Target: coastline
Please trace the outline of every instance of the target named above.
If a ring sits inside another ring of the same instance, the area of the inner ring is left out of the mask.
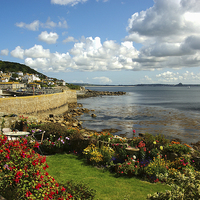
[[[134,103],[133,97],[128,93],[127,93],[126,97],[120,96],[114,97],[116,96],[106,97],[104,98],[98,97],[86,99],[79,99],[78,102],[83,104],[83,106],[89,109],[94,109],[97,116],[96,118],[92,118],[88,115],[80,116],[80,120],[83,121],[83,127],[94,130],[100,131],[104,129],[111,129],[120,130],[115,134],[119,135],[123,134],[129,136],[127,137],[132,137],[132,129],[136,130],[137,135],[140,133],[149,133],[153,135],[157,135],[160,134],[164,135],[170,139],[179,139],[190,144],[200,141],[200,117],[197,112],[195,113],[191,110],[181,110],[176,108],[164,107],[152,104],[140,104]],[[118,103],[123,102],[122,105]]]
[[[103,104],[105,104],[104,100],[106,99],[113,104],[115,104],[115,99],[119,99],[123,101],[123,95],[127,93],[120,95],[116,91],[114,96],[112,92],[109,93],[109,98],[107,98],[108,94],[105,95],[106,98],[102,98],[102,94],[108,91],[103,91],[96,93],[96,91],[92,91],[93,96],[84,96],[85,100],[82,98],[78,98],[80,102],[76,105],[68,110],[70,111],[63,114],[62,109],[57,113],[57,110],[39,114],[39,115],[32,117],[38,118],[38,121],[45,122],[61,123],[64,126],[70,126],[80,128],[90,132],[94,132],[109,131],[117,135],[121,135],[129,137],[132,137],[132,129],[136,130],[136,137],[140,134],[148,133],[154,135],[162,134],[169,138],[173,138],[179,139],[189,144],[194,143],[200,141],[200,125],[200,117],[192,115],[188,112],[186,113],[172,109],[167,109],[159,107],[150,106],[132,105],[127,105],[121,108],[118,104],[114,109],[109,107],[107,103],[104,108],[100,107],[103,105],[97,105],[99,101]],[[63,123],[63,116],[66,116],[66,114],[71,114],[72,118],[68,117],[68,121]],[[89,105],[85,104],[80,101],[89,102]],[[53,115],[55,118],[49,118],[49,115]],[[114,116],[117,114],[119,119]],[[104,117],[105,110],[107,114]],[[113,109],[115,112],[117,113],[113,113]],[[104,112],[102,115],[101,111]],[[84,109],[82,106],[84,105]]]

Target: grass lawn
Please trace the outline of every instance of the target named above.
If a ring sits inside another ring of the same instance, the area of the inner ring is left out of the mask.
[[[49,167],[47,171],[52,176],[60,183],[65,184],[66,181],[73,180],[77,182],[82,182],[87,184],[91,188],[96,190],[96,194],[95,199],[98,200],[122,200],[126,199],[133,200],[143,200],[147,198],[147,194],[157,192],[164,191],[169,188],[168,186],[160,183],[153,184],[133,177],[132,178],[122,177],[117,177],[113,174],[107,171],[100,169],[98,169],[92,166],[85,164],[84,160],[79,158],[80,157],[70,154],[55,154],[57,155],[47,156],[47,163]]]

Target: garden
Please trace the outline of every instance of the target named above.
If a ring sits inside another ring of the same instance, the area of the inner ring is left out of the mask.
[[[23,122],[26,121],[31,135],[22,137],[17,140],[10,140],[4,135],[0,133],[0,194],[7,199],[100,199],[132,199],[132,195],[137,199],[194,199],[200,199],[200,160],[199,151],[185,143],[178,140],[171,140],[167,139],[162,135],[151,135],[147,133],[136,137],[133,129],[133,138],[126,138],[114,135],[108,132],[87,132],[76,128],[60,126],[58,123],[49,123],[39,124],[23,118]],[[22,120],[21,118],[12,128],[14,131]],[[41,132],[45,131],[44,137],[41,141]],[[124,186],[129,189],[125,190]],[[70,174],[74,174],[73,178]]]

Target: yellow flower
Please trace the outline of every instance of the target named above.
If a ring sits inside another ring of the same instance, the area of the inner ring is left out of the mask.
[[[156,141],[154,141],[153,144],[156,144]]]

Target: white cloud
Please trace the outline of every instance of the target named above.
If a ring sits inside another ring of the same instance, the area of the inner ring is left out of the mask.
[[[43,28],[53,28],[57,26],[57,23],[56,23],[52,21],[51,20],[49,16],[46,22],[47,23],[42,24],[44,23],[40,23]]]
[[[29,30],[35,31],[39,30],[40,23],[39,20],[37,20],[33,21],[33,22],[29,24],[23,23],[25,22],[16,23],[16,27],[17,26],[21,28],[25,28]]]
[[[68,27],[67,22],[66,20],[62,18],[58,23],[51,21],[50,17],[48,17],[47,21],[44,23],[43,23],[38,20],[36,20],[29,24],[23,23],[25,22],[16,23],[15,25],[18,27],[23,28],[34,31],[38,31],[40,27],[45,28],[51,29],[56,27],[63,28],[67,29]]]
[[[52,5],[53,4],[66,5],[68,5],[73,6],[79,3],[84,3],[88,1],[86,0],[51,0]]]
[[[145,81],[148,81],[148,83],[152,83],[152,78],[148,77],[150,76],[145,75]]]
[[[122,42],[121,45],[113,41],[106,41],[102,44],[99,37],[94,38],[90,37],[86,38],[82,37],[80,42],[75,43],[73,48],[71,49],[69,53],[58,53],[60,52],[51,53],[49,49],[45,49],[40,45],[35,45],[28,49],[23,50],[23,56],[26,56],[25,63],[32,68],[38,68],[38,66],[42,68],[47,71],[49,70],[60,71],[76,70],[83,71],[96,71],[119,70],[123,69],[128,70],[138,70],[140,67],[137,62],[133,62],[133,59],[136,59],[138,56],[138,51],[133,47],[133,43],[128,41]]]
[[[106,41],[102,44],[100,39],[101,38],[97,37],[93,39],[92,37],[87,37],[89,38],[82,38],[81,42],[77,43],[75,43],[73,48],[72,48],[69,53],[73,55],[73,59],[78,69],[82,70],[97,71],[115,70],[128,69],[134,69],[138,67],[139,67],[137,63],[132,61],[133,58],[137,58],[138,56],[138,52],[133,46],[132,42],[128,42],[128,41],[121,43],[121,45],[112,40]]]
[[[45,42],[49,44],[55,44],[58,38],[59,37],[57,33],[52,32],[48,33],[49,32],[45,31],[41,33],[38,37],[38,39]]]
[[[113,81],[107,77],[95,77],[92,79],[97,80],[100,82],[98,83],[105,84],[110,83]]]
[[[2,49],[0,54],[6,56],[8,55],[9,51],[8,49],[3,49],[3,51]]]
[[[64,43],[71,42],[77,42],[79,41],[74,38],[75,37],[70,36],[64,40],[63,41]]]
[[[11,56],[14,56],[12,57],[23,59],[24,57],[24,50],[19,46],[18,46],[12,51],[11,52]]]
[[[40,45],[33,45],[35,46],[29,49],[26,49],[25,52],[25,56],[31,58],[49,58],[50,56],[50,50],[48,49],[42,49],[44,48]]]
[[[200,9],[198,6],[200,2],[199,0],[193,0],[189,1],[185,0],[169,0],[165,1],[161,0],[154,0],[155,4],[150,8],[145,11],[141,11],[140,13],[134,13],[129,20],[129,24],[127,28],[129,35],[125,37],[124,41],[132,41],[143,45],[138,55],[138,58],[133,60],[140,65],[140,70],[144,70],[159,69],[167,67],[176,68],[180,68],[185,67],[189,65],[189,67],[195,67],[200,65],[200,44],[199,46],[200,38]]]
[[[42,57],[33,58],[29,57],[25,59],[25,63],[26,65],[31,67],[32,68],[39,68],[46,72],[50,71],[54,72],[65,71],[70,71],[71,68],[75,68],[73,66],[73,61],[70,56],[69,53],[62,53],[55,52],[57,53],[52,53],[48,54],[48,53],[46,54],[50,56]]]
[[[167,71],[156,75],[157,81],[157,82],[162,83],[173,83],[178,84],[176,83],[182,82],[187,84],[188,83],[198,83],[200,80],[200,73],[196,73],[187,71],[183,73],[180,74],[180,72],[175,72]]]
[[[63,20],[59,21],[57,26],[61,28],[63,28],[67,29],[68,28],[67,21],[65,19],[61,19]]]
[[[110,1],[108,0],[101,0],[104,2]],[[95,0],[98,2],[99,2],[99,0]]]

